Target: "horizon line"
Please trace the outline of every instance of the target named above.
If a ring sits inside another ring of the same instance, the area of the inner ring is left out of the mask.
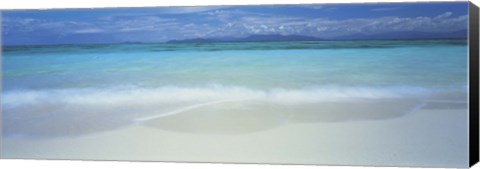
[[[103,43],[69,43],[47,44],[15,44],[11,45],[11,44],[7,45],[3,44],[0,45],[2,47],[14,47],[37,46],[77,46],[100,45],[136,45],[159,44],[196,44],[219,43],[244,43],[267,42],[317,42],[322,41],[326,42],[331,41],[420,41],[425,40],[423,41],[434,40],[468,40],[468,37],[454,37],[450,38],[407,38],[401,39],[403,38],[379,39],[330,39],[308,40],[267,40],[261,41],[263,40],[257,41],[220,41],[198,42],[169,42],[174,40],[167,41],[161,42],[125,42]],[[195,39],[201,39],[200,37]],[[183,40],[189,40],[188,38]],[[182,41],[181,39],[177,41]]]

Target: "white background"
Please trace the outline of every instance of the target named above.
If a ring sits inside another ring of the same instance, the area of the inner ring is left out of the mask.
[[[281,4],[291,4],[328,3],[351,3],[380,2],[400,2],[423,1],[429,0],[338,0],[334,1],[322,0],[245,0],[237,1],[215,0],[204,0],[200,1],[188,0],[166,1],[152,0],[62,0],[2,0],[0,3],[0,9],[40,9],[63,8],[84,8],[107,7],[135,7],[158,6],[183,6],[206,5],[226,5]],[[173,168],[184,169],[188,168],[229,169],[316,169],[356,169],[383,169],[387,167],[331,166],[314,166],[292,165],[270,165],[248,164],[223,164],[201,163],[175,163],[153,162],[126,162],[104,161],[79,161],[57,160],[10,160],[0,159],[0,168],[28,168],[65,169],[63,168],[76,169],[80,169],[113,168],[117,169],[138,168],[156,169],[163,168]],[[471,0],[478,6],[480,5],[480,0]],[[480,169],[480,164],[478,164],[472,169]],[[446,1],[444,0],[433,0],[436,1]]]

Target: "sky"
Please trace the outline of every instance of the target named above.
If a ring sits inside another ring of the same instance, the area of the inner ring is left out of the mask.
[[[246,37],[250,35],[261,34],[301,35],[322,38],[329,38],[360,34],[364,35],[393,33],[398,32],[417,32],[442,33],[466,30],[468,18],[468,2],[463,2],[441,3],[391,3],[369,4],[326,4],[292,5],[233,6],[162,7],[152,8],[117,8],[34,10],[16,10],[2,11],[2,32],[4,45],[34,45],[51,44],[108,43],[139,42],[147,43],[198,38],[219,38]]]

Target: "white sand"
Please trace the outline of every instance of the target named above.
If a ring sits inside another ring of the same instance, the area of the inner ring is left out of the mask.
[[[392,117],[381,117],[370,114],[360,114],[371,118],[343,119],[342,115],[331,114],[318,117],[307,113],[298,117],[287,114],[288,118],[271,118],[277,117],[268,112],[261,114],[244,113],[250,111],[237,104],[238,109],[219,116],[218,112],[223,112],[224,107],[207,107],[173,115],[168,118],[159,118],[137,125],[131,125],[117,130],[75,137],[46,139],[4,138],[2,144],[2,158],[9,158],[108,160],[161,161],[218,162],[251,163],[308,164],[388,166],[457,167],[466,167],[468,163],[467,129],[467,109],[437,109],[434,105],[406,115],[398,115],[391,113]],[[335,117],[330,120],[320,120],[328,116]],[[321,119],[316,121],[305,121],[301,119]],[[346,109],[363,109],[353,106]],[[227,107],[231,108],[236,106],[232,103]],[[225,126],[221,130],[218,126]]]

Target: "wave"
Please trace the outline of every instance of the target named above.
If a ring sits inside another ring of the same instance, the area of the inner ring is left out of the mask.
[[[410,114],[426,106],[428,101],[422,99],[432,99],[434,94],[431,89],[413,86],[391,86],[383,87],[349,86],[322,86],[299,89],[274,88],[270,89],[257,89],[237,86],[209,85],[207,86],[189,87],[169,86],[157,87],[123,86],[104,88],[81,88],[38,90],[7,90],[2,95],[4,131],[2,136],[7,137],[47,138],[60,137],[82,136],[94,133],[105,132],[131,125],[141,125],[166,130],[187,132],[222,133],[246,133],[264,130],[289,123],[303,123],[332,122],[358,120],[376,120],[400,117],[406,114]],[[442,104],[436,106],[441,108],[446,104]]]
[[[121,104],[147,104],[209,101],[222,100],[257,100],[285,104],[296,104],[346,100],[355,99],[377,99],[400,98],[414,98],[425,97],[432,94],[432,91],[425,88],[412,86],[366,87],[328,86],[299,89],[285,89],[281,88],[265,89],[254,89],[246,87],[215,85],[200,87],[182,87],[168,86],[152,88],[135,86],[106,88],[61,89],[37,90],[24,90],[4,91],[2,103],[5,106],[12,106],[28,104],[40,104],[44,103],[53,104],[57,104],[61,103],[66,104],[108,105]]]

